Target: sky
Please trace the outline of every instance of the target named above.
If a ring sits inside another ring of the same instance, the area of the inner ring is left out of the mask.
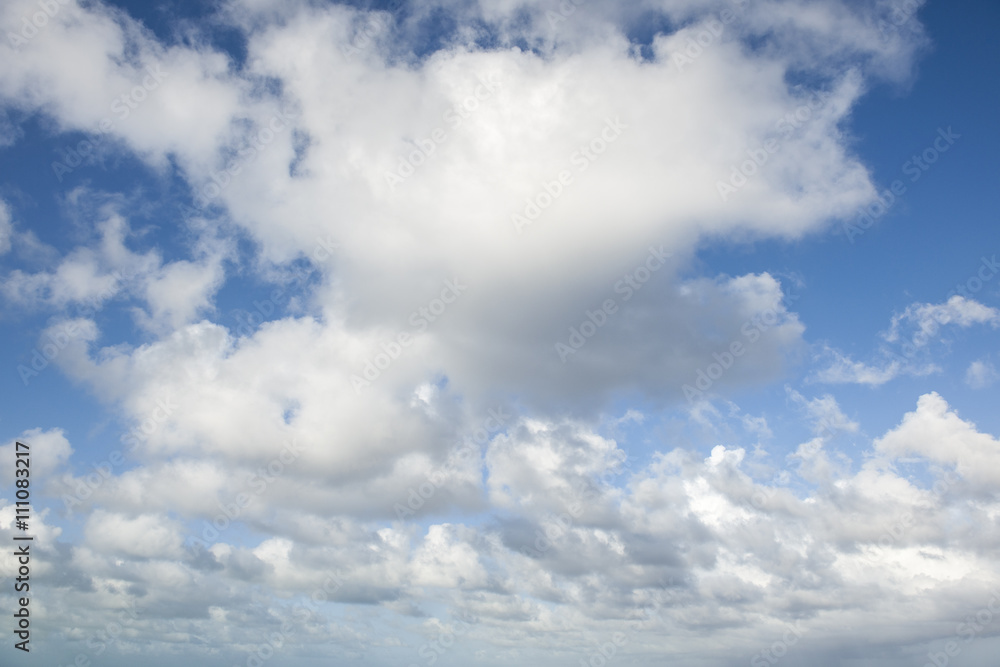
[[[690,665],[694,667],[994,665],[1000,642],[1000,417],[995,406],[1000,377],[1000,168],[998,4],[907,0],[587,0],[191,1],[8,0],[0,5],[0,542],[1,665],[306,666]],[[28,488],[26,523],[15,504]]]

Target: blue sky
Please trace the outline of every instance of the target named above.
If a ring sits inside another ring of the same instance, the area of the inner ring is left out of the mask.
[[[1000,589],[995,567],[1000,448],[995,388],[1000,384],[1000,253],[997,125],[1000,6],[909,1],[675,2],[416,1],[400,3],[232,2],[54,3],[31,30],[40,3],[17,0],[0,9],[0,342],[7,355],[0,388],[0,540],[13,537],[13,441],[32,443],[36,547],[32,650],[61,665],[82,652],[101,664],[248,664],[329,664],[581,664],[618,630],[625,639],[608,662],[752,665],[769,645],[786,665],[923,665]],[[987,622],[950,658],[985,665],[999,630]],[[130,606],[142,610],[97,657],[87,641]],[[287,606],[310,598],[335,571],[343,580],[300,619]],[[13,608],[13,557],[0,558],[3,609]],[[427,648],[462,622],[470,627],[447,651]],[[32,356],[63,335],[57,354],[31,373]],[[87,476],[108,460],[110,472],[83,498]],[[857,215],[882,201],[889,208],[863,229]],[[2,663],[28,663],[7,635]],[[796,622],[808,630],[794,645],[781,637]],[[557,537],[544,549],[534,539],[546,529]],[[226,527],[199,545],[212,520]],[[917,517],[883,545],[902,517]],[[651,608],[663,616],[634,625]]]

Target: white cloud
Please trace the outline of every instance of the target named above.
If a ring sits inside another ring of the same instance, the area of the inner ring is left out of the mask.
[[[106,209],[97,227],[99,236],[92,247],[80,247],[65,256],[52,271],[43,271],[31,274],[16,270],[3,280],[2,287],[5,296],[12,302],[29,306],[41,306],[64,307],[69,304],[88,304],[97,309],[125,288],[126,279],[146,270],[160,260],[152,250],[144,255],[134,254],[123,245],[129,231],[126,221],[120,216]]]
[[[994,485],[1000,482],[1000,443],[992,436],[978,432],[973,424],[962,420],[936,392],[921,396],[915,411],[907,413],[898,427],[874,442],[876,450],[897,457],[914,454],[939,463],[954,465],[961,476],[984,486]]]
[[[900,314],[893,315],[889,329],[881,335],[887,344],[878,349],[877,360],[871,364],[855,360],[836,349],[825,346],[818,358],[826,362],[826,367],[812,373],[811,381],[832,384],[861,384],[875,387],[886,383],[901,375],[923,376],[941,372],[941,367],[929,360],[928,351],[932,343],[945,340],[943,326],[968,328],[978,324],[988,324],[994,328],[1000,327],[1000,311],[973,300],[955,295],[943,304],[916,303],[909,306]]]
[[[901,364],[897,361],[892,361],[881,367],[869,365],[862,362],[856,361],[834,349],[827,348],[824,355],[832,358],[832,364],[814,373],[811,379],[816,382],[831,384],[845,384],[849,383],[873,386],[879,386],[897,377],[901,371]]]
[[[77,247],[60,260],[54,268],[30,273],[15,269],[0,281],[0,291],[11,303],[30,308],[69,309],[79,315],[90,317],[118,297],[133,297],[146,305],[133,308],[133,316],[140,326],[163,334],[196,320],[197,316],[212,309],[212,299],[224,280],[223,260],[229,255],[228,244],[203,233],[194,246],[195,261],[181,260],[165,263],[157,250],[136,253],[126,245],[126,240],[135,235],[124,217],[116,211],[116,203],[100,206],[97,213],[96,236],[89,245]],[[86,196],[78,189],[69,199],[76,204]]]
[[[534,420],[528,420],[493,440],[486,454],[486,464],[489,471],[488,488],[493,506],[503,508],[524,508],[531,512],[566,512],[574,505],[579,505],[584,491],[592,486],[594,479],[613,478],[622,472],[622,463],[627,457],[614,442],[598,436],[582,425],[564,424],[556,427]]]
[[[524,651],[578,651],[577,634],[622,631],[660,657],[693,650],[710,664],[721,664],[734,651],[753,653],[765,635],[788,620],[781,611],[791,604],[838,617],[836,621],[805,614],[801,626],[816,644],[802,644],[802,660],[842,654],[859,639],[856,631],[845,645],[843,626],[863,627],[862,636],[873,641],[891,629],[899,642],[916,646],[937,632],[943,637],[954,631],[954,608],[977,608],[980,592],[1000,584],[989,572],[985,547],[994,537],[988,526],[973,534],[948,519],[978,496],[984,515],[1000,512],[999,505],[969,492],[994,486],[996,439],[957,418],[940,397],[930,393],[894,428],[873,443],[875,456],[857,473],[827,464],[827,483],[808,491],[759,482],[747,475],[744,449],[716,445],[706,458],[679,450],[657,454],[648,467],[618,470],[615,444],[578,425],[527,421],[510,436],[526,444],[515,450],[508,439],[496,438],[487,457],[488,488],[512,493],[494,523],[456,521],[428,525],[380,527],[288,508],[291,496],[268,496],[267,514],[248,507],[248,521],[270,537],[253,547],[241,546],[226,532],[207,554],[184,551],[181,524],[156,512],[93,510],[86,526],[87,544],[55,557],[71,583],[82,572],[93,578],[94,589],[73,582],[70,595],[105,619],[131,597],[140,600],[147,619],[135,625],[137,639],[175,631],[161,615],[182,601],[193,620],[187,630],[214,644],[239,644],[242,634],[263,631],[269,620],[243,615],[240,605],[219,607],[219,590],[241,597],[264,585],[269,594],[292,600],[327,588],[322,599],[376,604],[364,620],[340,616],[332,626],[316,611],[301,617],[302,630],[288,650],[326,636],[342,647],[372,645],[371,618],[398,628],[418,629],[430,640],[440,635],[439,620],[412,625],[421,608],[441,604],[471,624],[467,642],[496,649],[516,641]],[[135,502],[165,503],[169,490],[157,481],[169,477],[191,483],[174,491],[185,497],[198,486],[215,487],[211,477],[178,468],[153,472],[136,486]],[[914,455],[956,467],[956,475],[942,485],[918,484],[893,470],[903,457]],[[910,611],[922,620],[919,628],[898,622],[886,609],[918,596],[928,603]],[[569,482],[612,472],[619,489],[596,483],[576,493]],[[802,404],[826,415],[834,408],[825,398]],[[646,618],[642,610],[657,610],[640,632],[630,620]],[[817,474],[817,453],[799,452],[813,461],[802,473]],[[198,503],[172,503],[172,508],[188,515]],[[111,485],[138,474],[138,469],[116,476]],[[583,511],[568,512],[574,493]],[[520,450],[528,467],[515,469]],[[122,486],[104,499],[126,495]],[[666,641],[663,627],[678,629]]]
[[[90,514],[85,527],[86,538],[88,546],[98,552],[143,558],[149,558],[173,561],[181,555],[183,538],[180,533],[178,525],[162,516],[149,514],[132,517],[97,509]]]
[[[4,467],[3,483],[13,486],[15,478],[15,467],[22,468],[13,464],[17,456],[17,452],[28,453],[27,459],[30,463],[29,476],[34,475],[37,480],[46,480],[69,460],[73,450],[62,429],[57,428],[48,430],[34,428],[24,432],[15,439],[0,447],[0,455],[11,464]],[[16,446],[17,441],[28,446],[25,448]]]
[[[475,544],[477,537],[476,530],[464,526],[434,525],[429,527],[423,542],[414,555],[412,565],[412,584],[420,586],[434,586],[443,588],[470,589],[483,587],[487,582],[488,576],[479,559]]]
[[[967,328],[975,324],[989,324],[994,328],[1000,327],[1000,310],[986,306],[976,301],[957,295],[942,304],[912,304],[901,314],[893,315],[890,330],[883,335],[888,342],[896,342],[900,340],[902,327],[906,323],[917,330],[911,337],[910,344],[917,348],[926,346],[938,332],[941,326],[951,324],[963,328]]]
[[[152,277],[146,286],[145,293],[151,313],[148,317],[142,309],[137,312],[137,320],[148,328],[156,328],[158,322],[162,322],[161,326],[167,331],[172,331],[185,324],[195,320],[197,315],[211,308],[211,298],[222,283],[224,274],[219,255],[195,264],[184,260],[169,264]]]
[[[857,472],[822,437],[788,448],[793,468],[775,473],[762,449],[750,456],[725,433],[726,417],[711,403],[698,404],[682,427],[652,425],[635,448],[651,462],[626,467],[625,440],[595,428],[624,395],[654,416],[736,341],[747,349],[712,386],[712,393],[763,385],[797,360],[805,329],[773,274],[699,277],[694,253],[715,237],[796,238],[819,231],[871,199],[875,189],[842,130],[853,104],[881,76],[904,81],[920,37],[884,39],[875,26],[882,7],[835,2],[752,2],[719,41],[681,69],[674,57],[725,4],[608,3],[580,6],[569,21],[551,27],[540,2],[426,2],[353,59],[343,53],[366,16],[349,6],[253,1],[231,3],[214,18],[246,36],[247,62],[240,68],[198,39],[167,47],[115,9],[69,2],[26,49],[1,45],[0,95],[66,131],[89,131],[158,64],[167,76],[131,114],[112,123],[107,150],[130,154],[164,175],[173,166],[192,191],[220,207],[191,214],[180,229],[198,239],[174,259],[138,249],[134,222],[112,207],[92,221],[99,233],[51,264],[6,276],[3,293],[13,302],[59,312],[84,300],[128,299],[144,337],[132,343],[86,319],[54,363],[104,401],[126,426],[130,460],[86,498],[84,540],[53,548],[52,567],[62,573],[49,620],[84,637],[129,599],[147,609],[128,637],[151,654],[197,643],[244,653],[338,573],[326,594],[337,606],[313,605],[285,650],[405,665],[448,626],[443,615],[466,619],[485,664],[576,662],[584,646],[621,629],[639,654],[718,665],[755,651],[795,616],[816,640],[800,647],[804,664],[831,662],[891,635],[900,655],[954,628],[954,610],[997,582],[989,558],[995,520],[972,532],[949,519],[973,506],[981,519],[1000,515],[989,495],[996,443],[931,394],[873,445],[875,455]],[[282,275],[291,260],[312,260],[317,280],[298,296],[297,310],[246,332],[212,320],[236,239],[249,240],[257,256],[237,269],[252,278]],[[889,343],[915,328],[927,345],[933,324],[997,324],[997,311],[967,299],[915,305],[891,321]],[[929,366],[856,361],[835,350],[821,381],[878,385]],[[831,395],[810,398],[788,392],[819,434],[862,431]],[[415,57],[420,25],[442,7],[464,26],[441,50]],[[609,298],[619,307],[565,365],[552,350]],[[652,10],[682,30],[655,38],[643,61],[623,28]],[[770,139],[782,146],[727,202],[717,184]],[[947,494],[896,471],[908,456],[958,470]],[[785,133],[779,121],[817,93],[790,85],[792,75],[824,81],[826,97],[800,129]],[[565,169],[573,180],[521,235],[510,222]],[[440,128],[446,133],[429,158],[393,189],[385,178]],[[251,500],[205,550],[184,548],[242,495]],[[411,314],[434,303],[446,279],[469,285],[460,300],[418,326]],[[82,480],[60,470],[72,451],[61,432],[50,431],[49,470],[74,489]],[[731,406],[728,418],[757,439],[776,439],[768,422]],[[708,455],[687,444],[685,428],[699,420],[716,429]],[[499,83],[465,117],[449,115],[491,77]],[[651,244],[673,256],[635,288]],[[16,26],[33,2],[5,3],[0,26]],[[425,493],[419,516],[400,519],[393,506]],[[479,49],[470,26],[481,18],[498,47]],[[361,391],[352,380],[370,363],[378,372]],[[512,414],[500,428],[483,427],[496,408]],[[598,139],[610,119],[623,130],[613,143]],[[0,511],[0,540],[11,529],[6,505]],[[408,653],[384,654],[389,635]],[[121,267],[134,267],[134,279],[115,280]],[[474,455],[454,462],[466,438]],[[580,159],[592,141],[599,159]],[[391,352],[402,331],[413,341]],[[921,519],[894,530],[907,513]]]
[[[1000,377],[994,365],[988,360],[978,360],[971,363],[966,372],[965,377],[965,383],[973,389],[983,389],[988,388],[994,384]]]
[[[786,391],[791,399],[802,408],[813,423],[812,426],[816,434],[825,437],[829,437],[841,431],[852,433],[857,432],[859,428],[858,423],[848,418],[841,410],[835,398],[829,394],[813,399],[807,399],[800,393],[786,386]]]

